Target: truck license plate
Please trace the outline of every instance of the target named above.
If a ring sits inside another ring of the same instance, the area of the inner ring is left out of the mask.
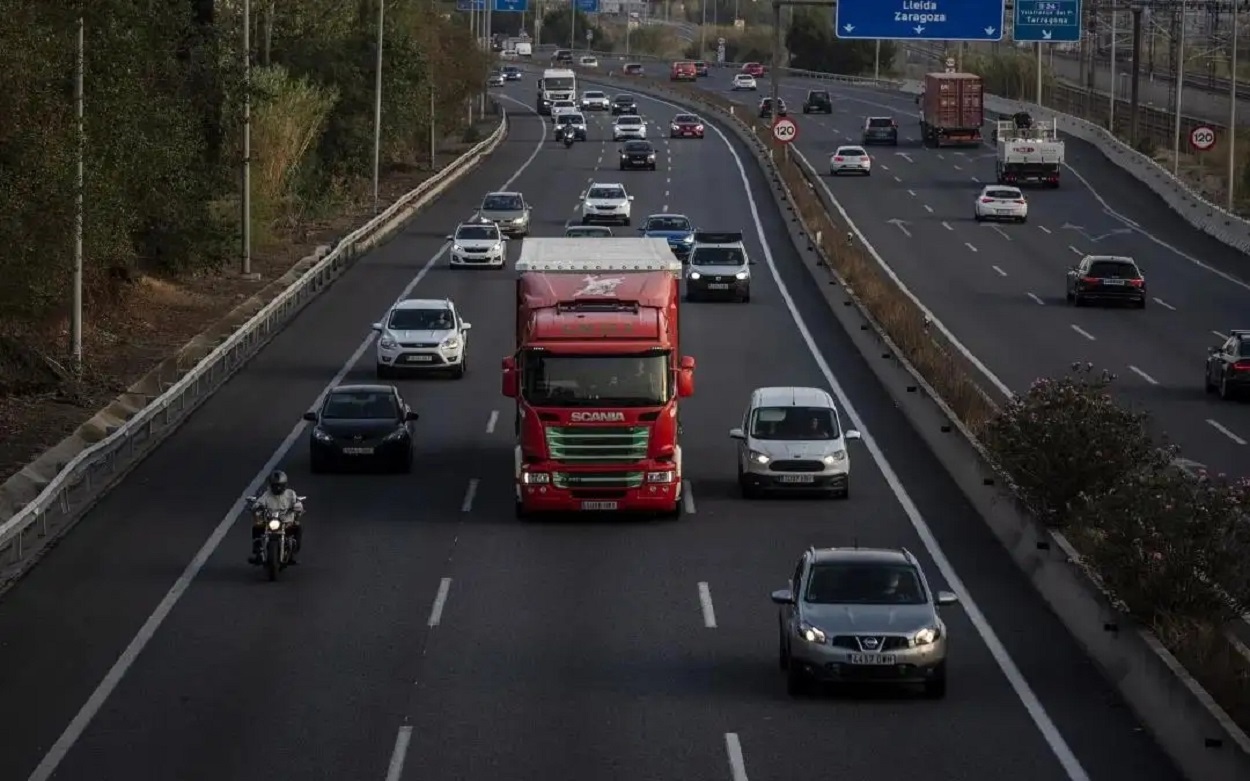
[[[614,510],[618,510],[618,503],[613,501],[583,501],[581,504],[581,510],[591,511]]]
[[[795,483],[802,484],[813,483],[815,479],[813,475],[784,475],[778,478],[781,483]]]
[[[849,654],[849,660],[851,664],[860,665],[891,665],[895,664],[895,656],[891,654],[857,653]]]
[[[729,286],[728,283],[709,283],[707,286],[708,289],[713,290],[728,290]]]
[[[412,354],[404,356],[404,360],[409,363],[415,363],[432,362],[434,358],[434,355],[424,354]]]
[[[347,448],[343,448],[342,452],[347,455],[372,455],[374,452],[374,448],[370,447],[349,447]]]

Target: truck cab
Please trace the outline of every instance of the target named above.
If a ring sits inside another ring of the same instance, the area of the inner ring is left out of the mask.
[[[682,267],[662,238],[546,238],[526,240],[518,263],[515,351],[502,361],[502,395],[516,400],[515,497],[517,517],[547,513],[636,512],[677,517],[682,511],[683,485],[678,400],[694,394],[694,358],[679,354],[679,281]]]

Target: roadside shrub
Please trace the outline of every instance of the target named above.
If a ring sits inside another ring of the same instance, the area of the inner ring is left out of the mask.
[[[1115,376],[1095,370],[1091,364],[1074,364],[1066,376],[1056,379],[1042,378],[1001,410],[985,427],[984,438],[1020,498],[1044,524],[1063,527],[1069,513],[1088,497],[1100,497],[1131,473],[1154,464],[1166,464],[1171,454],[1156,447],[1147,429],[1147,414],[1119,407],[1109,392]]]

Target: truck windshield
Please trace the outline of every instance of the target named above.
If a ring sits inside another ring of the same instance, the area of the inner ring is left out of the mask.
[[[544,89],[549,90],[569,90],[574,89],[575,79],[571,77],[549,77],[544,80]]]
[[[671,398],[670,366],[668,354],[633,355],[559,355],[531,352],[523,356],[522,391],[525,399],[536,406],[570,407],[575,406],[660,406]]]

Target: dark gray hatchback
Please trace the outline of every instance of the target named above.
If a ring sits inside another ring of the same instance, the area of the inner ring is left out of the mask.
[[[865,122],[861,144],[866,145],[877,143],[883,143],[898,146],[898,127],[896,121],[891,117],[868,117]]]

